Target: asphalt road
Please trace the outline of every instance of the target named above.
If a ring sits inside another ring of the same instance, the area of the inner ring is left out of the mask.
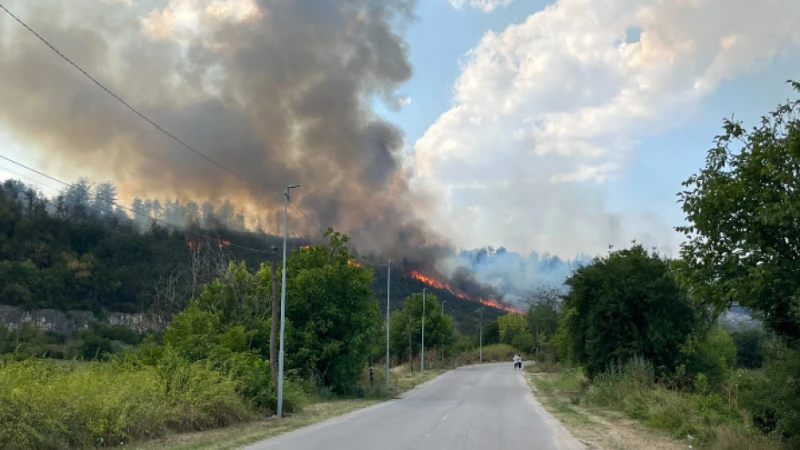
[[[408,393],[401,399],[390,401],[253,445],[249,450],[309,450],[313,449],[392,450],[440,450],[457,449],[462,450],[549,449],[583,449],[583,445],[569,434],[555,419],[543,410],[531,393],[521,371],[515,371],[510,363],[465,367],[446,373]]]

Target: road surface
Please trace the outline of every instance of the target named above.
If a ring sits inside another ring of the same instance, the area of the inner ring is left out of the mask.
[[[583,445],[569,434],[554,418],[544,411],[532,395],[521,371],[515,371],[510,363],[464,367],[446,373],[408,393],[401,399],[390,401],[253,445],[248,450],[310,450],[314,449],[349,450],[448,450],[565,449],[583,449]]]

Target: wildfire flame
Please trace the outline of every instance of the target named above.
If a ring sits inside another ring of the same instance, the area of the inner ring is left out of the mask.
[[[358,267],[362,267],[363,266],[359,263],[355,261],[350,260],[349,259],[348,264],[351,265]]]
[[[187,246],[191,248],[195,248],[200,246],[200,243],[187,238],[185,241]]]
[[[411,271],[411,277],[420,281],[430,286],[441,290],[445,290],[458,297],[466,300],[478,302],[486,306],[521,315],[524,313],[520,310],[500,303],[492,299],[474,298],[462,291],[453,288],[448,284],[426,276],[417,271]]]
[[[219,242],[219,246],[220,248],[227,247],[231,245],[231,242],[226,240],[220,240]]]

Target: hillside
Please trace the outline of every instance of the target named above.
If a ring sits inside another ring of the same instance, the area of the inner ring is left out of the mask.
[[[0,290],[0,303],[27,309],[85,310],[98,314],[110,312],[173,314],[182,309],[203,283],[216,277],[230,260],[245,261],[251,269],[274,257],[269,248],[282,246],[282,238],[271,234],[232,230],[228,227],[206,229],[196,225],[182,231],[163,222],[145,221],[138,215],[134,221],[125,210],[111,207],[97,190],[90,192],[80,185],[67,188],[53,201],[18,181],[6,181],[0,191],[0,279],[5,280]],[[475,330],[474,312],[480,306],[445,291],[429,288],[429,292],[446,301],[445,309],[463,332]],[[392,273],[391,309],[402,308],[404,299],[413,292],[420,292],[425,285],[396,271]],[[385,311],[386,285],[385,270],[377,268],[374,287],[381,310]],[[289,244],[292,249],[308,244],[307,240],[292,238]],[[484,318],[496,317],[500,312],[486,307]],[[109,190],[109,184],[101,184],[98,189]]]

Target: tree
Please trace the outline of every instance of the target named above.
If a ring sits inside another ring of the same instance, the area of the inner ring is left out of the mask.
[[[800,278],[794,274],[800,273],[800,192],[800,99],[779,106],[762,120],[759,126],[748,132],[739,121],[725,120],[723,133],[716,137],[715,145],[708,153],[705,167],[682,183],[688,189],[678,194],[688,224],[677,228],[686,235],[687,241],[682,247],[679,268],[681,282],[690,289],[694,301],[721,311],[736,303],[755,311],[768,327],[796,348],[800,347]],[[800,82],[791,82],[794,89],[800,93]]]
[[[391,318],[390,340],[393,354],[416,358],[421,352],[423,297],[421,293],[415,293],[405,298],[404,308],[393,312]],[[455,341],[452,320],[448,315],[442,315],[439,300],[435,295],[427,294],[425,298],[425,343],[426,349],[442,349],[449,350]],[[409,333],[411,337],[411,345],[409,348]]]
[[[518,335],[529,333],[528,332],[526,317],[515,313],[508,313],[498,318],[498,322],[500,338],[500,342],[507,344],[511,344]],[[522,350],[529,350],[527,349],[519,349]]]
[[[537,290],[528,301],[529,307],[526,316],[528,327],[528,331],[533,335],[534,347],[538,353],[543,352],[542,356],[555,357],[554,350],[551,345],[552,339],[557,333],[561,316],[561,301],[562,293],[558,289],[545,287]]]
[[[565,283],[571,289],[564,297],[564,313],[560,331],[562,359],[573,361],[584,366],[591,377],[604,370],[607,364],[613,361],[624,363],[636,356],[646,358],[663,374],[672,372],[679,361],[681,347],[693,330],[695,317],[684,292],[674,280],[668,261],[655,254],[650,254],[638,243],[629,249],[614,252],[603,258],[596,258],[591,264],[577,269]]]
[[[500,341],[500,331],[499,324],[497,320],[486,321],[484,328],[484,344],[489,345],[498,344]]]
[[[287,304],[286,315],[288,322],[287,355],[289,366],[317,379],[336,393],[345,394],[351,393],[358,383],[369,356],[370,338],[380,323],[379,309],[371,287],[374,275],[372,270],[354,265],[354,260],[345,245],[349,238],[329,228],[324,235],[330,242],[326,245],[317,245],[297,250],[287,259]]]
[[[104,215],[110,215],[114,209],[114,204],[117,200],[117,190],[115,185],[110,182],[105,182],[98,185],[94,190],[91,200],[91,206],[95,211]]]

